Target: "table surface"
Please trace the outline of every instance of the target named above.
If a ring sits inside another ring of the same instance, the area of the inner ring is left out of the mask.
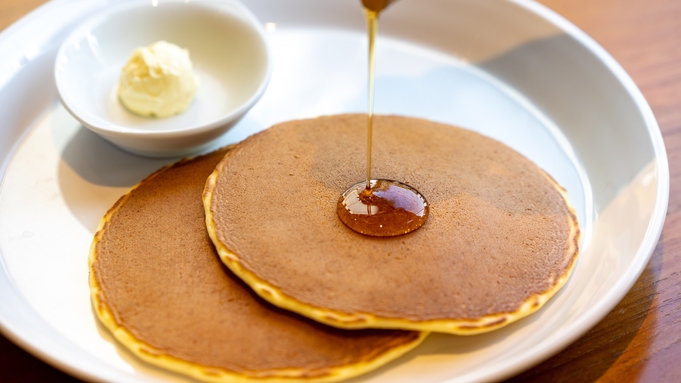
[[[681,0],[538,0],[574,23],[601,44],[627,71],[646,97],[659,123],[668,153],[671,177],[671,186],[668,212],[662,235],[649,263],[632,289],[612,312],[595,327],[565,350],[541,364],[509,380],[509,382],[589,382],[593,381],[610,382],[631,381],[654,382],[681,382],[681,365],[677,364],[681,356],[681,235]],[[0,380],[7,383],[30,382],[79,382],[33,357],[0,335]],[[0,0],[0,31],[45,1],[46,0]]]

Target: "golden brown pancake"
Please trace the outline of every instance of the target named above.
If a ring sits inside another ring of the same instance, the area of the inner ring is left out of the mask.
[[[372,177],[405,181],[422,193],[430,202],[430,215],[423,227],[409,234],[390,238],[378,238],[361,235],[345,227],[336,214],[337,200],[346,187],[364,179],[366,115],[340,115],[282,123],[245,140],[223,159],[207,182],[204,198],[208,230],[224,263],[261,296],[275,305],[340,328],[397,328],[465,334],[474,334],[496,329],[537,310],[566,282],[577,258],[579,231],[574,211],[567,202],[564,190],[528,159],[499,142],[467,130],[420,119],[392,116],[378,116],[375,121]]]
[[[154,173],[121,198],[105,216],[95,237],[90,254],[91,285],[93,304],[98,317],[123,345],[148,362],[207,381],[335,381],[360,374],[384,364],[414,347],[425,337],[426,333],[386,330],[349,331],[329,327],[272,306],[258,297],[222,264],[206,232],[201,196],[206,179],[224,154],[224,150],[194,159],[182,161]]]

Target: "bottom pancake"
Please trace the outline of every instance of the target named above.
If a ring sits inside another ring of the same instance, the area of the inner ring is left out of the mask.
[[[361,374],[393,360],[421,342],[427,333],[396,330],[370,330],[352,331],[335,329],[277,308],[262,300],[222,264],[206,232],[201,196],[206,178],[227,151],[223,150],[208,155],[170,165],[149,176],[118,201],[105,215],[95,236],[90,253],[90,282],[93,305],[100,320],[122,344],[147,362],[206,381],[336,381]]]

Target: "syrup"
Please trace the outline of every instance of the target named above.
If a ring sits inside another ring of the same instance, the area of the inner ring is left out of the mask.
[[[397,181],[380,179],[381,180],[371,180],[369,189],[364,181],[357,183],[345,191],[339,200],[337,210],[340,220],[353,230],[366,235],[383,237],[400,235],[405,234],[417,229],[426,221],[428,214],[428,206],[426,201],[419,192],[407,185]]]
[[[350,187],[341,196],[337,205],[337,213],[342,222],[351,229],[362,234],[381,237],[395,236],[405,234],[417,229],[423,225],[427,219],[429,212],[429,207],[425,198],[415,189],[399,181],[380,179],[371,179],[371,160],[373,117],[374,83],[374,48],[378,25],[378,15],[389,5],[392,0],[362,0],[367,20],[369,42],[368,63],[368,82],[367,157],[366,180]]]

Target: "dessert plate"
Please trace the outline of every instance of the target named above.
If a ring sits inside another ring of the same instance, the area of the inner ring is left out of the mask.
[[[645,267],[661,233],[668,201],[669,173],[663,141],[651,110],[632,81],[616,62],[590,38],[556,14],[531,1],[465,0],[404,0],[395,3],[382,17],[377,48],[376,112],[421,117],[466,127],[504,142],[537,163],[567,189],[582,228],[582,252],[570,281],[544,308],[527,318],[492,333],[467,337],[432,334],[420,347],[386,366],[353,382],[451,382],[500,380],[526,369],[561,350],[601,320],[625,295]],[[0,122],[0,155],[3,160],[0,194],[0,324],[4,334],[40,358],[84,380],[140,382],[164,381],[187,382],[191,379],[148,366],[123,349],[96,320],[89,303],[87,253],[98,222],[110,206],[133,185],[170,160],[142,158],[121,151],[82,126],[58,103],[52,70],[57,49],[70,30],[95,13],[125,1],[54,0],[0,33]],[[358,1],[288,0],[284,1],[252,0],[244,2],[264,25],[272,55],[273,70],[270,84],[259,103],[213,147],[236,142],[279,121],[366,110],[366,43],[364,20]],[[151,2],[162,8],[164,1]]]

